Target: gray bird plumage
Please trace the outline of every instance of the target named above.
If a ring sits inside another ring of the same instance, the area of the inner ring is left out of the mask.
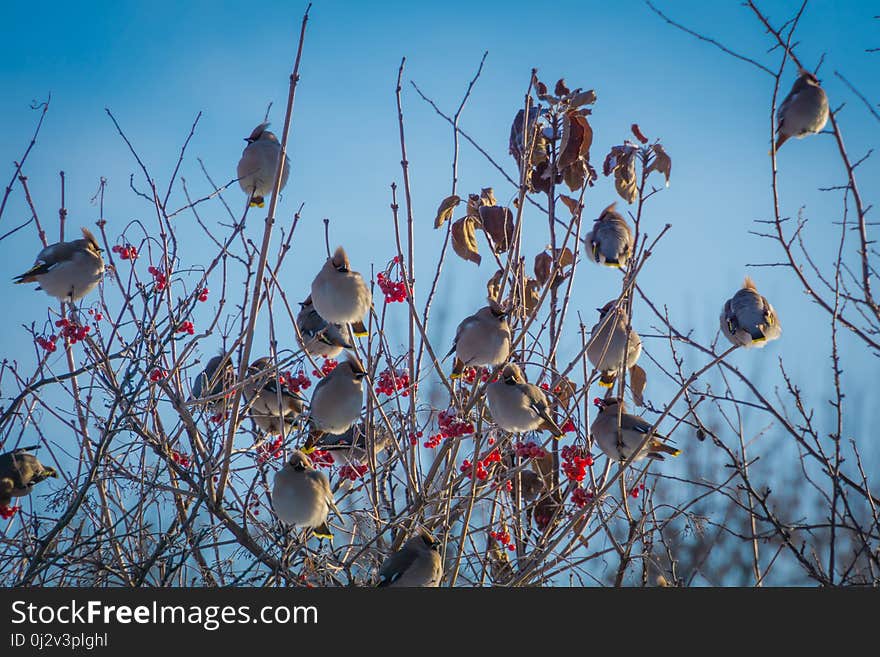
[[[235,372],[231,361],[224,353],[210,358],[203,371],[198,374],[193,381],[192,390],[193,399],[199,400],[204,398],[217,397],[205,403],[212,413],[220,413],[225,411],[227,401],[226,397],[218,397],[234,384],[235,380]]]
[[[316,470],[307,456],[296,449],[291,455],[286,464],[274,475],[272,494],[272,505],[276,514],[281,521],[301,529],[311,529],[317,537],[332,538],[333,535],[326,522],[330,511],[340,514],[334,501],[328,478],[324,473]]]
[[[352,359],[338,363],[336,368],[318,382],[312,395],[309,417],[314,429],[319,432],[334,434],[344,434],[360,416],[364,393],[363,380],[366,374],[361,365]]]
[[[776,151],[791,137],[802,138],[807,135],[820,132],[825,126],[829,117],[829,106],[826,93],[820,86],[817,78],[810,72],[801,69],[799,76],[793,85],[792,89],[780,105],[777,115],[777,132]]]
[[[241,189],[250,196],[250,206],[264,207],[265,197],[274,191],[274,185],[281,149],[281,145],[274,133],[267,130],[269,123],[262,123],[254,129],[250,136],[245,139],[248,143],[243,152],[237,167],[237,173]],[[284,188],[287,182],[290,166],[289,159],[285,154],[285,160],[282,172],[280,189]]]
[[[343,349],[353,349],[349,328],[344,325],[328,323],[315,309],[310,295],[305,301],[300,304],[301,308],[297,316],[296,321],[303,340],[303,347],[311,356],[324,356],[328,358],[333,358],[340,354]]]
[[[393,553],[386,558],[379,570],[379,587],[438,587],[442,578],[443,571],[442,558],[439,552],[440,544],[432,535],[422,528],[419,533],[407,540],[400,550]]]
[[[349,258],[341,245],[326,262],[311,284],[311,296],[313,305],[318,314],[327,321],[338,324],[351,324],[356,337],[367,335],[363,321],[372,304],[370,291],[361,274],[351,270]]]
[[[13,279],[16,284],[35,282],[48,294],[62,301],[76,302],[95,288],[102,278],[105,267],[100,248],[93,234],[87,228],[81,228],[84,238],[67,242],[60,242],[47,246],[39,253],[33,266],[27,271]]]
[[[287,434],[295,425],[304,408],[304,399],[292,391],[284,384],[279,381],[278,374],[268,356],[256,360],[247,369],[248,377],[256,377],[244,385],[242,392],[246,401],[249,416],[262,431],[272,434]]]
[[[315,434],[301,451],[308,454],[315,450],[320,450],[327,453],[338,466],[352,466],[368,464],[370,460],[370,453],[368,449],[366,426],[361,422],[353,425],[341,435],[325,434]],[[386,428],[377,425],[374,429],[374,433],[372,441],[374,454],[378,456],[391,442],[391,434]]]
[[[632,233],[625,219],[615,210],[616,202],[606,208],[595,221],[592,229],[586,236],[584,241],[589,248],[595,262],[611,267],[625,267],[632,252],[633,242]]]
[[[22,497],[30,494],[34,486],[48,478],[54,478],[58,476],[55,469],[44,465],[29,451],[35,449],[39,446],[31,446],[18,448],[12,451],[0,455],[0,507],[8,506],[12,497]]]
[[[599,411],[591,426],[591,433],[593,438],[605,454],[615,461],[624,462],[632,455],[648,434],[652,426],[644,418],[627,413],[623,400],[613,398],[604,400],[595,399]],[[678,456],[681,452],[661,441],[667,438],[655,432],[633,461],[638,461],[647,457],[659,460],[664,460],[663,454]],[[620,409],[620,422],[618,425],[618,413]]]
[[[775,340],[781,336],[781,326],[775,311],[767,299],[759,294],[752,279],[746,276],[743,287],[732,298],[725,302],[720,318],[721,330],[732,344],[745,347],[762,347],[769,341]]]
[[[519,367],[513,363],[508,363],[504,368],[498,380],[487,385],[486,392],[490,412],[496,424],[505,430],[513,433],[531,431],[544,427],[550,430],[555,437],[561,437],[563,433],[551,416],[549,404],[543,391],[537,386],[526,382]]]
[[[509,312],[491,300],[489,305],[482,308],[472,315],[464,319],[458,326],[452,349],[446,355],[457,354],[451,378],[458,378],[465,367],[476,366],[497,366],[506,361],[510,353],[511,333],[507,320]]]
[[[635,365],[641,354],[642,346],[640,337],[634,329],[630,329],[627,337],[628,316],[623,307],[618,307],[617,301],[610,301],[599,310],[600,319],[592,328],[587,353],[589,360],[600,373],[601,377],[599,383],[602,387],[611,387],[622,369],[628,369]]]

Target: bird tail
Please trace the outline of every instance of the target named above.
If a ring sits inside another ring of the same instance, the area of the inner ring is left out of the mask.
[[[32,479],[33,483],[38,483],[48,478],[56,478],[59,476],[57,472],[54,468],[50,467],[44,466],[42,471],[39,473],[34,475]]]
[[[464,362],[460,359],[456,358],[454,362],[453,369],[450,378],[457,379],[461,377],[465,366]]]
[[[250,203],[250,207],[258,207],[262,208],[265,204],[265,200],[263,196],[254,195],[251,199]]]
[[[313,528],[313,533],[315,537],[327,539],[332,541],[334,535],[325,520],[320,526]]]
[[[321,438],[325,435],[322,431],[312,428],[306,442],[300,450],[304,454],[308,455],[315,451],[319,443]]]
[[[368,332],[362,320],[359,320],[350,324],[355,337],[364,337],[368,336]]]
[[[682,453],[680,449],[675,448],[662,442],[658,440],[652,440],[650,450],[653,452],[661,452],[676,457]]]
[[[14,283],[17,284],[36,282],[37,280],[36,276],[47,273],[50,268],[44,263],[40,263],[35,265],[25,272],[24,273],[13,278]]]
[[[781,147],[789,138],[789,136],[784,134],[780,133],[777,139],[775,146],[775,150],[778,151]]]
[[[557,440],[564,436],[564,433],[558,425],[550,418],[545,418],[539,426],[539,429],[543,431],[550,431],[554,439]]]
[[[615,371],[605,371],[601,373],[599,381],[599,385],[602,387],[609,388],[613,387],[617,374]]]

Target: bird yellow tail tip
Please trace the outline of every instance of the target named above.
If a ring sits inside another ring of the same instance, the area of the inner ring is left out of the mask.
[[[608,388],[612,388],[614,383],[613,381],[609,382],[605,382],[600,379],[598,383],[601,387]]]
[[[681,450],[677,449],[670,453],[671,455],[671,456],[675,457],[679,456],[682,452]]]
[[[365,331],[363,332],[356,332],[354,333],[355,337],[361,338],[362,337],[366,337],[370,334],[369,333]]]
[[[308,455],[312,453],[316,450],[317,446],[313,445],[314,446],[303,446],[300,450],[303,454]]]

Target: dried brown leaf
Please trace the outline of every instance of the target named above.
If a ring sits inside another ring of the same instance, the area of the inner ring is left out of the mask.
[[[655,171],[662,173],[665,177],[666,185],[668,188],[671,171],[671,159],[665,151],[661,144],[657,143],[652,146],[654,157],[653,161],[648,168],[648,172]]]
[[[642,144],[646,144],[648,142],[648,138],[644,136],[638,124],[633,123],[631,129],[634,135]]]
[[[498,295],[500,290],[501,282],[504,273],[502,269],[499,269],[489,280],[486,285],[487,289],[487,295],[490,300],[498,301]]]
[[[493,250],[497,253],[503,253],[509,250],[513,238],[514,228],[513,214],[508,208],[499,206],[484,206],[479,209],[479,215],[482,225],[490,240]]]
[[[456,195],[451,195],[443,200],[438,208],[434,223],[435,229],[441,227],[447,220],[451,219],[455,207],[459,205],[461,201],[460,197]]]
[[[570,107],[575,108],[585,105],[591,105],[596,102],[597,98],[594,90],[586,90],[578,93],[574,95],[570,102]]]
[[[483,206],[493,206],[498,205],[495,198],[494,193],[492,186],[487,188],[482,188],[480,196],[481,201]]]
[[[643,395],[647,381],[645,372],[639,365],[633,365],[630,369],[630,383],[633,400],[637,406],[644,406],[644,400]]]
[[[580,206],[578,201],[566,195],[560,195],[559,199],[569,210],[573,216],[577,215]]]
[[[589,159],[589,150],[592,144],[593,136],[592,129],[585,117],[576,112],[568,112],[563,118],[563,131],[560,149],[561,154],[557,162],[558,169],[562,170],[571,165],[581,158]]]
[[[537,307],[541,297],[540,290],[542,286],[538,281],[527,277],[526,279],[525,292],[525,307],[527,314],[531,314]]]
[[[536,279],[542,286],[546,284],[550,277],[553,263],[553,259],[551,255],[545,251],[543,251],[536,256],[534,262],[534,271]]]
[[[568,167],[563,172],[563,179],[565,183],[572,192],[579,191],[589,179],[591,183],[591,178],[588,178],[589,166],[584,160],[578,160]]]
[[[481,262],[481,257],[478,252],[478,246],[476,238],[476,228],[477,220],[473,217],[468,216],[460,219],[453,223],[452,228],[452,243],[453,249],[457,255],[464,259],[475,263],[479,266]]]
[[[554,90],[554,94],[557,96],[564,96],[570,93],[569,88],[565,85],[564,79],[557,80]]]

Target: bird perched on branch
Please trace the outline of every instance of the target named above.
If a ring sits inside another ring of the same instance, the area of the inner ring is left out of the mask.
[[[489,305],[482,308],[472,315],[466,318],[458,325],[453,345],[446,357],[455,352],[456,356],[451,378],[459,378],[464,368],[471,366],[496,366],[505,362],[509,356],[511,343],[511,333],[507,320],[509,311],[491,299]]]
[[[348,430],[360,416],[364,393],[363,380],[366,374],[362,366],[353,358],[340,363],[328,375],[321,379],[315,387],[310,404],[309,418],[313,428],[313,433],[308,443],[313,446],[323,433],[342,434]]]
[[[799,69],[799,78],[794,83],[791,90],[779,107],[777,115],[777,132],[776,151],[791,137],[802,138],[807,135],[820,132],[825,126],[829,117],[829,106],[827,96],[815,75],[803,69]]]
[[[262,357],[253,362],[248,368],[247,373],[248,377],[257,377],[243,386],[242,391],[248,406],[248,413],[256,425],[263,431],[273,434],[287,434],[295,425],[304,408],[304,399],[287,387],[280,379],[269,357]]]
[[[353,349],[350,332],[347,326],[327,322],[315,309],[310,295],[305,301],[300,303],[301,308],[297,316],[296,321],[303,340],[303,349],[312,356],[324,356],[328,358],[334,358],[344,349]]]
[[[13,279],[16,284],[37,282],[41,290],[62,301],[76,302],[95,288],[102,278],[105,266],[101,255],[102,251],[94,235],[87,228],[81,228],[84,238],[66,242],[60,242],[47,246],[39,253],[33,266],[27,271]]]
[[[417,534],[406,541],[402,548],[388,556],[383,563],[379,570],[379,587],[438,587],[442,578],[442,558],[440,554],[440,544],[425,528],[420,528]]]
[[[552,435],[558,439],[564,434],[552,417],[547,399],[541,388],[526,382],[520,369],[515,363],[508,363],[504,368],[498,381],[489,384],[486,389],[487,398],[491,415],[498,426],[507,431],[515,433],[545,428],[551,431]]]
[[[235,372],[231,361],[224,353],[210,358],[203,371],[199,373],[193,381],[192,394],[194,399],[198,400],[211,397],[217,397],[206,404],[212,413],[224,413],[226,404],[226,397],[218,397],[235,383]]]
[[[725,302],[720,318],[721,330],[732,344],[747,347],[762,347],[769,341],[775,340],[781,336],[781,327],[774,309],[767,299],[759,294],[754,283],[750,277],[746,277],[742,288],[732,298]]]
[[[333,534],[327,523],[329,512],[340,513],[334,502],[328,478],[324,473],[315,469],[308,457],[300,451],[296,450],[291,455],[287,463],[274,475],[272,494],[272,505],[276,514],[281,521],[299,528],[312,530],[315,536],[322,538],[333,539]]]
[[[351,270],[349,259],[343,247],[339,246],[334,253],[326,262],[313,281],[311,287],[311,297],[314,308],[322,318],[329,322],[337,324],[350,324],[356,337],[368,335],[363,320],[370,309],[372,304],[370,291],[361,274]]]
[[[34,486],[48,478],[57,478],[58,474],[54,468],[45,466],[29,451],[37,449],[39,445],[27,447],[21,447],[9,452],[0,455],[0,507],[7,507],[13,497],[23,497],[30,494]]]
[[[632,253],[633,241],[632,232],[624,218],[615,210],[616,202],[605,208],[595,221],[592,230],[585,236],[584,240],[589,249],[595,262],[611,267],[625,267]]]
[[[589,360],[600,373],[599,385],[605,387],[611,388],[621,370],[633,368],[640,356],[642,349],[641,339],[634,329],[628,327],[628,316],[625,309],[615,301],[610,301],[598,310],[600,317],[596,325],[592,328],[587,353]]]
[[[604,399],[597,398],[593,401],[600,411],[591,426],[591,434],[604,453],[614,460],[620,462],[626,461],[635,451],[648,435],[652,425],[639,416],[628,414],[623,399],[615,398]],[[638,461],[647,457],[659,460],[664,460],[663,454],[677,456],[682,452],[662,442],[666,437],[654,432],[633,461]],[[618,413],[620,409],[620,422],[618,425]]]
[[[301,450],[308,455],[315,450],[326,452],[338,466],[356,466],[370,463],[370,454],[367,443],[366,426],[362,423],[356,423],[340,435],[314,433]],[[373,453],[377,455],[383,451],[391,442],[391,433],[384,427],[376,425],[372,441],[373,447]]]
[[[262,123],[256,127],[250,135],[245,140],[248,144],[243,151],[237,167],[237,173],[241,189],[250,196],[250,206],[264,207],[265,197],[274,191],[275,178],[281,153],[281,146],[275,134],[267,130],[269,123]],[[279,191],[285,187],[289,173],[289,158],[285,155],[284,166],[281,175],[281,182]]]

